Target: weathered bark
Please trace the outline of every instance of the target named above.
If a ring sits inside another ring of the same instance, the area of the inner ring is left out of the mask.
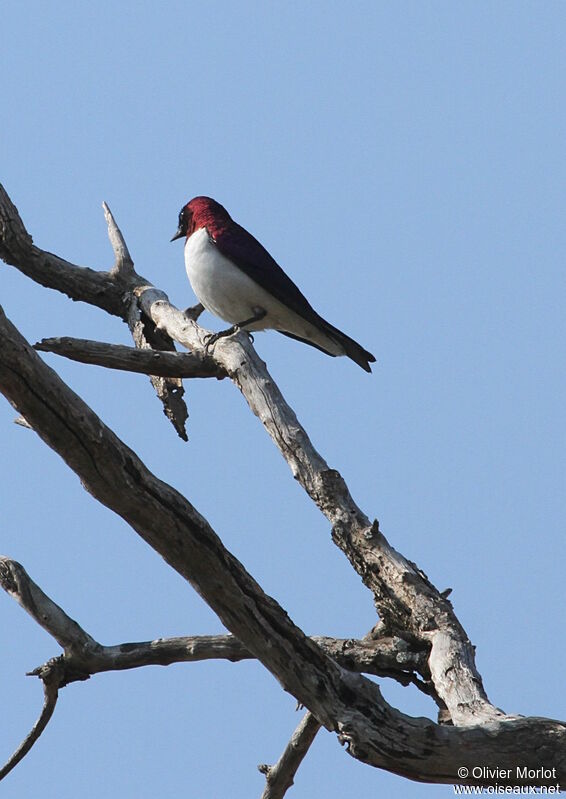
[[[292,623],[283,609],[266,594],[222,544],[203,517],[180,494],[150,473],[136,455],[111,432],[85,403],[60,380],[0,312],[0,389],[38,434],[78,474],[89,493],[124,518],[165,560],[191,583],[224,623],[298,701],[305,705],[327,729],[336,731],[356,759],[420,780],[438,782],[458,782],[457,768],[481,763],[492,768],[514,768],[517,763],[533,768],[543,766],[557,774],[560,782],[566,786],[566,724],[540,719],[506,719],[471,727],[440,726],[424,719],[412,719],[388,706],[375,685],[361,676],[345,671]],[[533,736],[542,744],[542,753],[526,747],[527,738],[532,745]]]
[[[200,352],[186,353],[157,351],[151,348],[141,349],[68,337],[57,337],[42,340],[33,345],[36,351],[53,353],[81,363],[97,365],[112,369],[167,377],[190,378],[214,378],[221,379],[226,376],[211,358]]]
[[[281,799],[289,788],[293,785],[296,772],[307,753],[320,727],[319,723],[311,713],[307,712],[294,732],[289,742],[277,763],[273,767],[263,763],[258,768],[266,777],[266,786],[261,799]]]
[[[59,687],[59,676],[57,667],[55,666],[42,675],[44,691],[44,701],[42,709],[36,722],[28,734],[6,763],[0,770],[0,780],[3,780],[28,753],[44,731],[50,720],[53,714],[57,703]]]

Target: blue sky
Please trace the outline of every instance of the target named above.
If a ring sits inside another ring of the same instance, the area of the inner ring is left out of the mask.
[[[560,632],[564,599],[565,437],[564,323],[566,6],[559,2],[475,2],[233,3],[24,3],[3,9],[1,179],[39,245],[80,264],[105,269],[113,262],[100,205],[107,200],[126,237],[137,267],[182,308],[195,301],[184,273],[181,243],[169,244],[181,205],[196,194],[211,194],[264,243],[322,314],[374,352],[379,362],[370,377],[346,359],[331,359],[274,333],[256,335],[256,347],[321,452],[345,477],[355,498],[403,554],[416,561],[440,589],[452,587],[455,610],[477,648],[477,661],[491,700],[509,712],[566,718],[560,663],[566,655]],[[257,664],[200,663],[101,676],[63,690],[55,717],[32,753],[5,782],[5,796],[124,796],[259,797],[264,782],[255,765],[275,761],[299,719],[292,700]],[[155,473],[185,493],[254,576],[308,634],[362,636],[376,622],[371,597],[330,540],[328,525],[295,484],[285,464],[232,385],[205,381],[187,384],[190,444],[181,443],[166,422],[147,380],[45,357]],[[3,448],[0,464],[3,518],[0,551],[19,560],[47,592],[103,644],[222,631],[221,625],[198,597],[120,520],[92,501],[63,463],[30,432],[11,424],[15,414],[5,401],[0,406]],[[31,726],[41,704],[41,687],[23,674],[60,650],[7,596],[0,598],[2,641],[0,759],[5,759]],[[0,266],[1,305],[29,340],[64,334],[129,344],[124,324],[37,286],[9,267]],[[414,784],[356,763],[324,732],[313,747],[289,796],[449,796],[452,788]],[[425,698],[380,681],[387,699],[410,714],[435,714]]]

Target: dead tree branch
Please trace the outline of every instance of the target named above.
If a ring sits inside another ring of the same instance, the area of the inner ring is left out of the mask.
[[[29,576],[21,564],[6,557],[0,557],[0,586],[44,629],[53,636],[62,648],[71,654],[75,652],[80,653],[96,646],[97,642],[83,630],[81,626],[64,612],[62,608],[50,599],[43,591]]]
[[[149,373],[150,381],[163,406],[163,411],[174,427],[178,434],[184,441],[188,440],[185,426],[189,414],[183,397],[184,389],[180,376],[168,376]],[[175,347],[173,341],[156,328],[149,319],[144,318],[135,301],[130,301],[126,319],[135,345],[141,350],[175,352]],[[123,236],[107,204],[103,202],[103,208],[108,230],[109,239],[115,255],[115,263],[109,273],[119,286],[130,280],[138,279],[131,256]]]
[[[170,665],[174,663],[200,661],[210,659],[225,659],[233,662],[254,659],[254,655],[234,635],[185,636],[142,642],[131,642],[110,646],[101,645],[42,590],[19,563],[5,556],[0,556],[0,586],[44,629],[57,641],[64,651],[61,667],[59,688],[79,678],[102,672],[137,668],[152,665]],[[416,673],[426,674],[427,652],[402,639],[390,638],[367,640],[333,638],[325,636],[312,636],[311,640],[323,649],[332,659],[350,671],[392,677],[404,685],[417,681]],[[419,680],[420,689],[429,692],[425,683]]]
[[[136,532],[197,590],[224,623],[296,699],[305,706],[348,747],[348,752],[361,761],[423,781],[452,783],[458,780],[457,767],[479,763],[494,768],[512,768],[517,762],[530,768],[554,769],[560,783],[566,787],[566,725],[553,720],[504,717],[489,724],[462,727],[440,726],[428,720],[409,718],[387,704],[375,684],[360,675],[344,670],[296,627],[282,608],[266,594],[224,546],[205,520],[184,497],[150,473],[140,460],[42,360],[1,313],[0,318],[0,389],[49,447],[53,448],[79,476],[89,493],[128,522]],[[535,737],[540,745],[534,748],[532,742]]]
[[[45,338],[33,345],[37,351],[53,353],[81,363],[96,365],[112,369],[166,377],[191,378],[213,378],[221,379],[226,376],[212,359],[201,352],[187,353],[158,351],[151,349],[137,349],[125,346],[68,337]]]
[[[114,217],[105,201],[102,205],[105,218],[107,224],[109,239],[115,255],[115,262],[113,267],[109,273],[114,277],[128,277],[134,274],[134,263],[122,234],[116,223]]]
[[[308,710],[307,712],[294,732],[284,751],[276,764],[271,766],[264,764],[257,768],[266,776],[266,786],[261,799],[281,799],[289,788],[294,784],[294,778],[298,769],[314,740],[321,726],[314,716]]]
[[[44,703],[39,717],[29,733],[14,753],[0,770],[0,781],[4,779],[23,759],[27,755],[46,727],[52,716],[58,699],[59,677],[57,660],[45,665],[40,673],[33,672],[29,675],[38,676],[42,679],[44,690]]]

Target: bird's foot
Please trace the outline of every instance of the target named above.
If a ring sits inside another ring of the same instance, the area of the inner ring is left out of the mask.
[[[257,307],[253,307],[253,316],[236,324],[225,330],[210,335],[207,339],[205,345],[205,349],[208,353],[209,348],[215,344],[220,338],[228,337],[237,333],[245,329],[246,326],[259,321],[265,317],[267,313],[263,308]],[[247,332],[253,344],[254,339],[252,335],[249,331],[244,331]]]
[[[214,346],[219,339],[231,336],[240,331],[240,325],[234,325],[229,328],[225,330],[215,333],[207,335],[205,343],[205,350],[208,354],[209,349]]]

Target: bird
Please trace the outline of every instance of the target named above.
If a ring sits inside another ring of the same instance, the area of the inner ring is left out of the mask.
[[[184,255],[187,274],[195,295],[205,309],[231,325],[229,329],[213,335],[207,343],[207,347],[219,338],[243,329],[249,332],[273,329],[289,337],[314,347],[331,356],[347,356],[367,372],[371,372],[370,364],[376,360],[372,354],[317,313],[293,281],[287,275],[261,243],[243,227],[234,221],[222,205],[210,197],[197,196],[184,205],[179,213],[178,227],[171,241],[185,237]]]

